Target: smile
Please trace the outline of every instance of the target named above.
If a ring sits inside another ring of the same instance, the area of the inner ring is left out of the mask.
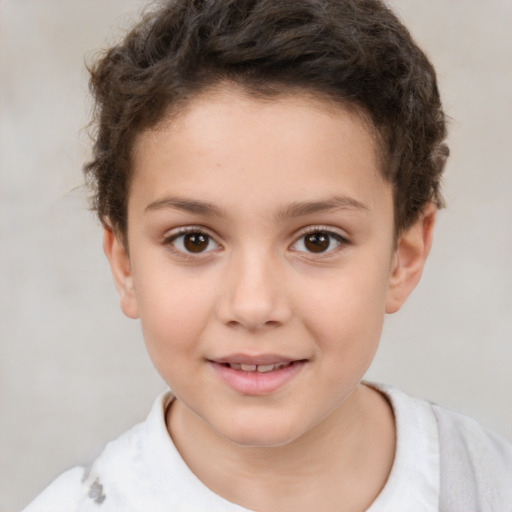
[[[293,360],[292,362],[286,362],[271,364],[262,364],[258,365],[254,364],[234,363],[225,363],[225,365],[235,370],[238,370],[246,372],[255,372],[266,373],[281,369],[294,364]]]
[[[209,365],[214,369],[218,378],[232,390],[243,395],[266,395],[276,392],[296,378],[307,363],[307,359],[294,360],[271,356],[256,358],[234,356],[234,357],[217,360],[208,360]]]

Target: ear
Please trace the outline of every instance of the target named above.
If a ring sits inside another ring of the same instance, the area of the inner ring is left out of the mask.
[[[420,280],[424,266],[432,244],[433,235],[436,213],[436,206],[429,202],[416,222],[406,231],[400,235],[394,255],[389,285],[385,311],[390,314],[398,311]]]
[[[138,310],[130,259],[128,252],[122,240],[108,227],[104,227],[103,248],[110,265],[115,285],[119,294],[121,309],[126,316],[133,319],[138,318]]]

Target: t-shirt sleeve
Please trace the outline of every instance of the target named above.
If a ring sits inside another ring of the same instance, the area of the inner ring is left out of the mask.
[[[20,512],[75,512],[84,493],[84,487],[82,483],[82,479],[84,474],[84,468],[80,467],[75,467],[65,472],[59,476],[47,487],[28,505]]]

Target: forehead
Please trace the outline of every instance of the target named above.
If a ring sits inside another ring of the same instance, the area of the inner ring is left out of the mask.
[[[200,95],[190,102],[176,115],[170,116],[156,128],[143,132],[135,142],[133,157],[134,174],[128,202],[141,208],[167,195],[185,195],[193,199],[204,199],[226,207],[244,197],[244,205],[249,208],[252,198],[270,204],[305,201],[334,195],[352,198],[357,202],[373,204],[380,194],[390,188],[384,181],[379,170],[378,146],[374,132],[370,124],[361,113],[307,93],[295,93],[272,98],[255,98],[239,90],[222,88]]]

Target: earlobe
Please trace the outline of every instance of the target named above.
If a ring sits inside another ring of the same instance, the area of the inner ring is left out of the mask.
[[[386,313],[394,313],[398,311],[420,280],[425,263],[431,247],[436,214],[436,206],[429,202],[416,222],[406,231],[400,235],[394,255],[386,303]]]
[[[110,227],[104,227],[103,248],[109,262],[115,285],[119,295],[121,308],[124,314],[128,317],[133,319],[138,318],[138,310],[130,259],[129,255],[124,244]]]

